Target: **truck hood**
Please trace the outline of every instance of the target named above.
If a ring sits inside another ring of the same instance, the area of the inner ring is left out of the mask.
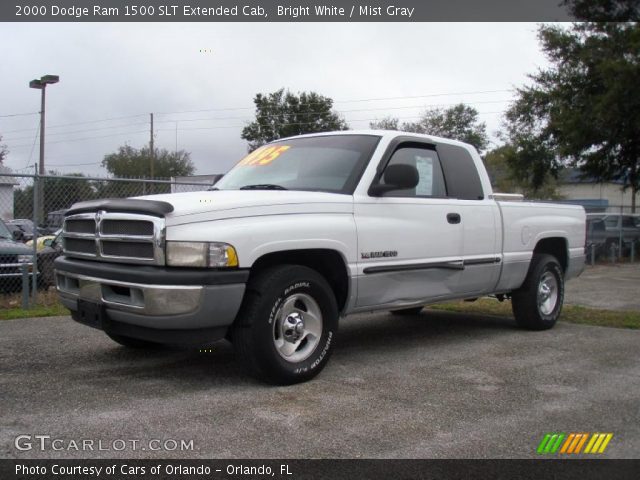
[[[21,243],[8,239],[0,238],[0,254],[24,255],[33,254],[33,249]]]
[[[170,203],[173,207],[173,212],[166,215],[167,225],[173,225],[201,221],[262,215],[271,215],[305,213],[353,213],[353,196],[347,195],[321,192],[266,190],[221,190],[215,191],[193,192],[155,195],[140,197],[135,197],[144,200],[158,200]]]

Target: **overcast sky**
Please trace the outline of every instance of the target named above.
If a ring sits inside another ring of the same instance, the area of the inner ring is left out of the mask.
[[[512,97],[511,89],[526,82],[526,75],[545,65],[536,37],[536,23],[318,24],[273,23],[129,24],[13,24],[0,26],[0,49],[3,73],[0,77],[0,133],[10,152],[5,164],[19,172],[38,161],[37,127],[38,115],[4,117],[8,115],[39,112],[39,92],[28,88],[28,81],[45,74],[59,74],[60,83],[47,88],[47,130],[46,167],[57,171],[103,175],[107,172],[99,166],[104,155],[127,143],[138,148],[149,142],[149,113],[154,111],[156,127],[155,145],[172,150],[176,147],[190,151],[198,174],[223,173],[246,153],[246,142],[240,138],[241,128],[253,118],[253,96],[258,92],[269,92],[285,87],[295,92],[313,90],[335,99],[335,109],[342,112],[351,128],[367,128],[370,120],[390,115],[413,121],[426,106],[448,105],[462,101],[477,107],[491,134],[499,128],[502,113]]]

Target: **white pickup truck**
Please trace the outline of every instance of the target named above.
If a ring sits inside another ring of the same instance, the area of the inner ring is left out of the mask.
[[[561,312],[565,280],[580,274],[584,267],[585,217],[583,207],[546,203],[529,203],[516,196],[494,194],[481,159],[472,146],[442,138],[391,131],[351,131],[300,136],[276,141],[251,153],[226,174],[211,191],[81,202],[66,212],[64,227],[64,255],[56,260],[57,290],[76,321],[104,330],[112,339],[126,346],[142,348],[159,344],[205,345],[227,337],[253,374],[269,383],[288,384],[312,379],[327,363],[336,341],[339,318],[358,312],[385,310],[398,314],[418,314],[425,304],[454,299],[473,299],[487,294],[511,300],[516,323],[531,330],[551,329]]]

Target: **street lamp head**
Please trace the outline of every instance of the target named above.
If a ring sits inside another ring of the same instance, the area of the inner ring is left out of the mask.
[[[45,75],[40,78],[40,81],[44,84],[54,84],[59,82],[59,76],[55,75]]]
[[[59,76],[55,75],[46,75],[38,79],[31,80],[28,87],[36,89],[42,89],[46,88],[46,85],[50,84],[54,84],[59,82]]]
[[[44,88],[44,84],[39,79],[35,79],[29,82],[29,87],[32,88],[36,89],[40,89]]]

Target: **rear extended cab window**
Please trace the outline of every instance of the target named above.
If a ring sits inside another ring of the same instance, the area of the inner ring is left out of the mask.
[[[471,155],[468,150],[460,146],[445,144],[437,144],[436,149],[439,155],[447,188],[448,197],[463,200],[480,200],[484,199],[484,193],[478,171]]]

